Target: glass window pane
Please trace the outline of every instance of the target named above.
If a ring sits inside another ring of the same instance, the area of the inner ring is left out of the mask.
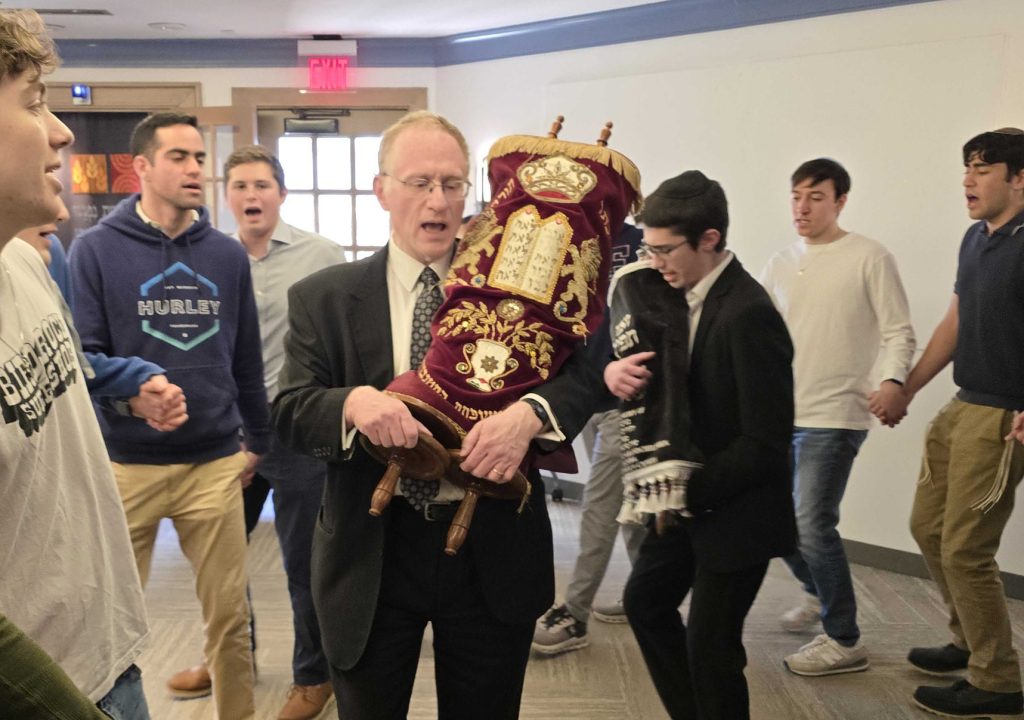
[[[282,136],[278,142],[278,157],[284,169],[286,186],[290,189],[303,190],[313,190],[313,160],[312,137],[296,137]]]
[[[237,229],[237,222],[226,201],[224,201],[225,195],[225,187],[223,182],[217,182],[216,197],[222,201],[218,206],[217,228],[226,234],[233,234]],[[214,207],[211,203],[208,207],[212,208]]]
[[[322,190],[347,190],[351,188],[351,139],[346,137],[321,137],[316,141],[317,189]]]
[[[359,195],[355,197],[356,219],[356,233],[357,245],[363,247],[381,247],[388,241],[390,228],[388,213],[382,209],[375,195]]]
[[[231,126],[217,126],[215,130],[216,134],[216,158],[207,158],[207,165],[210,166],[210,174],[213,176],[220,176],[223,171],[224,163],[233,150],[234,144],[234,128]]]
[[[352,200],[350,195],[330,194],[319,195],[318,201],[319,221],[320,234],[345,247],[352,246]]]
[[[316,232],[316,222],[314,206],[314,196],[310,193],[303,193],[289,192],[281,208],[281,217],[285,222],[301,229]],[[286,174],[286,183],[289,178]]]
[[[357,137],[354,141],[355,163],[355,187],[359,190],[372,190],[373,180],[378,171],[377,157],[381,139],[378,135],[371,137]]]
[[[359,250],[361,251],[356,251],[356,255],[355,259],[357,260],[365,258],[370,256],[374,254],[378,250]]]
[[[204,205],[210,210],[212,219],[213,210],[216,205],[216,199],[215,194],[217,190],[216,185],[213,180],[207,177],[203,178],[203,185]]]

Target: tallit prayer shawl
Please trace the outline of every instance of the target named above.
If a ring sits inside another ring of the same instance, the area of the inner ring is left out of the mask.
[[[641,260],[625,266],[615,273],[610,292],[611,331],[614,355],[618,358],[645,351],[654,351],[657,355],[645,365],[653,374],[644,392],[622,403],[620,425],[624,489],[624,502],[618,518],[619,523],[644,524],[648,515],[670,510],[687,516],[686,491],[688,479],[702,467],[702,455],[690,442],[691,421],[688,382],[688,320],[689,310],[683,290],[673,288],[645,261]]]

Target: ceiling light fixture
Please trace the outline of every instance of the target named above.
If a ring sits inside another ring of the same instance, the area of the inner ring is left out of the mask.
[[[100,9],[53,9],[39,8],[34,11],[40,15],[58,15],[81,16],[112,16],[111,11]]]
[[[177,32],[186,29],[186,25],[181,23],[173,22],[154,22],[152,23],[148,23],[148,27],[149,27],[155,30],[170,32]]]

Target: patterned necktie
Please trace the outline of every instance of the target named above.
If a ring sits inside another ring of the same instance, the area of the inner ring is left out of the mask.
[[[429,266],[424,268],[417,281],[424,286],[414,305],[410,349],[411,370],[417,370],[424,357],[431,341],[430,329],[433,316],[443,301],[438,275]],[[436,498],[440,485],[439,481],[419,481],[402,478],[401,490],[408,503],[421,512],[425,506]]]
[[[439,284],[439,276],[428,266],[423,269],[417,282],[424,286],[414,305],[410,349],[411,369],[416,370],[425,356],[431,340],[430,329],[433,316],[441,304],[443,299]]]

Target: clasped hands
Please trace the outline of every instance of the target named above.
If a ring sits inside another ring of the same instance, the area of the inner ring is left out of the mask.
[[[464,438],[460,452],[460,470],[496,483],[506,483],[513,479],[525,456],[531,440],[542,428],[541,422],[527,403],[517,400],[499,413],[480,420]],[[350,392],[345,404],[345,423],[364,434],[372,444],[382,447],[415,447],[420,432],[432,435],[423,424],[414,418],[405,403],[373,387],[361,385]]]
[[[178,386],[169,382],[165,374],[152,376],[139,387],[139,393],[128,401],[133,415],[143,419],[153,429],[162,432],[174,431],[188,420],[186,399],[182,389]]]
[[[884,380],[877,390],[869,394],[868,398],[870,411],[883,424],[889,427],[895,427],[907,414],[907,409],[911,399],[902,385],[891,380]]]

